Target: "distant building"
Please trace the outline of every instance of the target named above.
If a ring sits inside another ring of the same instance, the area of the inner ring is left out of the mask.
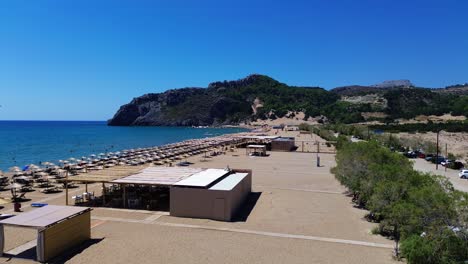
[[[284,130],[287,131],[299,131],[299,127],[297,126],[291,126],[287,125],[289,126],[285,126]]]
[[[271,143],[271,150],[274,151],[293,151],[295,148],[296,150],[295,142],[295,138],[293,137],[282,137],[280,138],[274,139]]]

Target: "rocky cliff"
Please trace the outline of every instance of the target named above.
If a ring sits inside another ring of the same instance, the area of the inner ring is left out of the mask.
[[[281,83],[262,75],[251,75],[247,77],[236,81],[227,81],[210,83],[207,88],[186,88],[169,90],[163,93],[153,94],[147,94],[132,100],[129,104],[123,105],[107,124],[114,126],[200,126],[213,125],[236,124],[251,117],[253,113],[252,105],[255,104],[257,97],[256,92],[261,93],[261,88],[272,87]],[[239,92],[244,88],[252,88],[251,92]]]

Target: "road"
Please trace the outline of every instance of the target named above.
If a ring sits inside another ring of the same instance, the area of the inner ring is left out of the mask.
[[[416,159],[412,159],[414,162],[414,169],[419,171],[426,172],[430,172],[439,175],[446,176],[450,181],[453,185],[455,189],[466,192],[468,192],[468,180],[466,179],[460,179],[458,176],[459,170],[446,169],[446,168],[440,165],[439,166],[438,170],[436,170],[435,166],[436,165],[426,161],[423,159],[418,158]]]

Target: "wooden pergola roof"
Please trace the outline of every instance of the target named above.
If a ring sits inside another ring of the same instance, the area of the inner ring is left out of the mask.
[[[112,183],[121,184],[129,184],[152,185],[169,186],[173,185],[178,182],[190,177],[195,174],[205,170],[204,169],[196,168],[167,167],[149,167],[136,174],[125,177],[118,179],[112,181]]]

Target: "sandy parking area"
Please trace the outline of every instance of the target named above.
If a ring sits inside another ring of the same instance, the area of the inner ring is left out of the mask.
[[[457,170],[447,169],[439,164],[437,171],[435,164],[428,162],[423,159],[414,159],[414,167],[415,169],[423,172],[427,172],[447,177],[453,185],[455,189],[457,189],[461,191],[468,192],[468,180],[466,179],[460,179],[458,175],[459,171]]]

